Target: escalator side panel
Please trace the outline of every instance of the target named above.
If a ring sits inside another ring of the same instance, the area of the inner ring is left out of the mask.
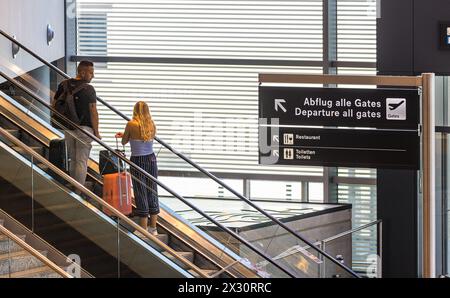
[[[62,225],[67,224],[89,241],[93,241],[109,255],[117,258],[117,231],[110,218],[104,218],[96,208],[89,208],[84,201],[67,192],[64,188],[39,169],[35,169],[32,176],[28,162],[21,157],[13,156],[10,148],[0,147],[0,154],[0,170],[4,180],[17,187],[24,196],[33,197],[35,206],[42,206],[62,221]],[[133,269],[139,275],[145,277],[187,277],[190,276],[175,265],[169,266],[155,249],[142,245],[142,240],[134,236],[129,237],[129,233],[119,229],[120,243],[121,247],[119,256],[122,263]],[[60,206],[70,202],[70,208],[57,208]],[[85,268],[90,272],[94,273],[91,268]],[[38,223],[39,218],[35,218],[34,223]],[[5,194],[1,199],[8,198]],[[31,202],[27,202],[28,206],[31,206]],[[58,248],[58,244],[53,245]]]

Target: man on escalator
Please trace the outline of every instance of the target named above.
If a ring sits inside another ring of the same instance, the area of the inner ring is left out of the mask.
[[[98,138],[101,139],[99,132],[99,119],[96,105],[97,99],[96,92],[93,86],[89,84],[94,77],[94,64],[89,61],[81,61],[78,66],[76,78],[69,79],[60,83],[54,98],[54,101],[69,92],[73,98],[73,102],[79,121],[78,125],[84,130],[93,134]],[[92,146],[91,144],[92,140],[87,135],[82,132],[77,130],[69,124],[64,127],[67,152],[69,160],[69,175],[83,185],[85,184],[87,172],[87,164]]]

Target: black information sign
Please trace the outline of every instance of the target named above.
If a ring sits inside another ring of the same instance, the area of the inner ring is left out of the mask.
[[[327,88],[271,87],[261,86],[259,90],[259,112],[260,120],[259,135],[260,151],[259,160],[260,164],[297,165],[343,167],[365,167],[374,168],[419,169],[420,140],[419,133],[420,97],[418,89],[361,89]]]
[[[310,88],[288,87],[269,87],[261,86],[259,90],[259,118],[279,118],[279,125],[289,125],[347,127],[367,127],[397,129],[417,129],[419,121],[419,106],[420,98],[418,90],[398,89],[356,89],[334,88]]]

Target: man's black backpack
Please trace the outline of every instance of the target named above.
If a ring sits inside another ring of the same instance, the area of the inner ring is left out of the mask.
[[[63,91],[58,98],[55,98],[52,104],[53,109],[60,114],[74,123],[79,125],[81,122],[76,111],[75,98],[75,94],[87,87],[87,83],[84,83],[79,86],[72,89],[71,87],[70,80],[66,80],[61,83],[62,85]],[[51,122],[53,127],[60,129],[76,129],[56,113],[52,112]]]

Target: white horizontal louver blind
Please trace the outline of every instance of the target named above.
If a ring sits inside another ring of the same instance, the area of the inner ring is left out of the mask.
[[[96,50],[99,54],[105,47],[107,56],[119,56],[181,58],[280,60],[322,60],[322,4],[321,0],[305,1],[109,1],[78,0],[79,33],[78,55],[93,55]],[[269,72],[322,73],[322,68],[205,65],[130,63],[96,64],[96,77],[93,83],[100,96],[129,116],[137,99],[145,100],[150,104],[158,129],[158,136],[212,172],[233,173],[253,173],[320,176],[324,171],[319,167],[262,167],[258,165],[258,73]],[[107,109],[100,106],[101,130],[105,140],[114,146],[113,133],[123,128],[124,123]],[[159,153],[160,169],[184,171],[193,170],[165,149]],[[106,36],[105,40],[99,37]]]
[[[77,37],[78,53],[79,54],[95,56],[103,56],[107,55],[107,12],[111,6],[106,4],[96,3],[97,2],[90,3],[88,7],[83,6],[85,1],[77,1],[78,9],[82,11],[82,13],[78,14],[77,21],[77,29],[78,33]]]
[[[372,169],[354,168],[339,168],[338,171],[338,176],[340,177],[344,177],[363,178],[369,178],[376,179],[376,169]]]
[[[337,4],[338,8],[337,13],[338,53],[338,61],[376,62],[376,13],[377,5],[375,0],[338,0]]]
[[[78,0],[78,14],[83,30],[79,32],[79,55],[92,54],[89,46],[95,37],[92,33],[96,27],[101,27],[103,23],[98,17],[104,14],[107,27],[107,54],[114,56],[173,57],[192,58],[221,58],[295,60],[322,60],[322,0],[296,1],[250,1],[172,0],[160,1],[144,0],[138,1]]]
[[[94,85],[99,95],[127,115],[131,116],[134,103],[138,100],[144,100],[149,103],[153,117],[158,127],[158,136],[177,150],[185,154],[210,171],[224,173],[287,175],[297,176],[302,175],[321,176],[323,172],[322,167],[282,167],[278,166],[266,167],[258,166],[258,72],[320,73],[321,69],[312,69],[289,67],[243,66],[150,64],[109,63],[97,65]],[[124,127],[125,122],[104,107],[99,105],[101,133],[105,140],[114,146],[113,134]],[[159,151],[158,162],[161,170],[189,171],[193,169],[166,149]],[[158,152],[159,146],[154,148]]]

